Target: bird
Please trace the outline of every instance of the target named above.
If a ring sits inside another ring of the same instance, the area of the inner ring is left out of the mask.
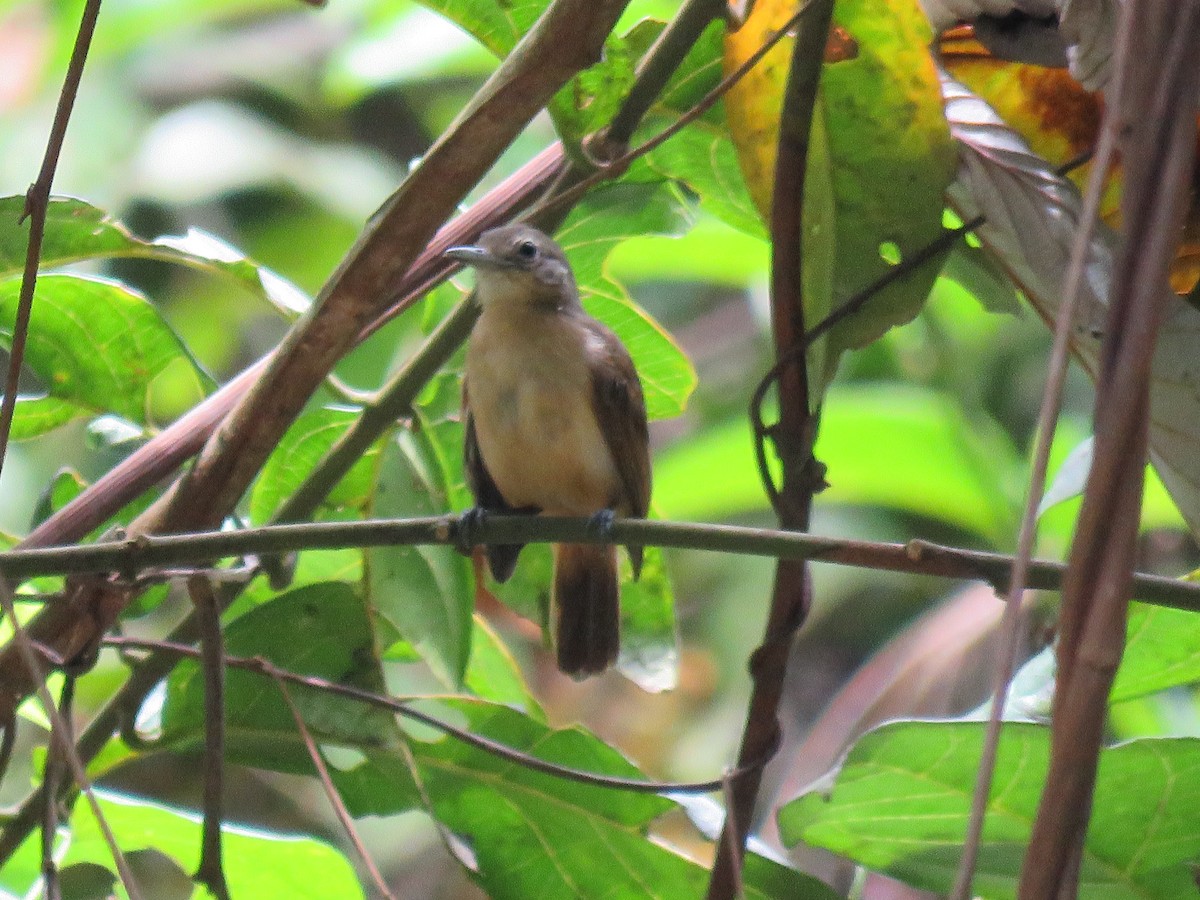
[[[445,255],[476,270],[475,296],[481,311],[468,340],[463,387],[464,465],[478,511],[589,517],[603,533],[617,516],[646,518],[651,494],[651,469],[646,409],[642,385],[628,350],[612,330],[584,311],[573,271],[560,245],[530,225],[518,223],[485,231],[474,245],[449,248]],[[553,546],[554,569],[551,591],[551,616],[558,669],[577,679],[601,673],[616,662],[620,645],[618,554],[613,544],[557,544]],[[513,574],[522,545],[489,545],[484,551],[493,577],[503,583]],[[642,547],[628,547],[635,579],[641,574]]]

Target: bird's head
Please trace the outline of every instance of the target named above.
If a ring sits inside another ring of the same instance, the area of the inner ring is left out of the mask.
[[[579,304],[573,275],[562,249],[550,237],[529,225],[515,224],[490,230],[482,234],[475,245],[452,247],[444,255],[475,268],[477,274],[476,292],[479,302],[485,307],[496,304],[528,304],[561,308]]]

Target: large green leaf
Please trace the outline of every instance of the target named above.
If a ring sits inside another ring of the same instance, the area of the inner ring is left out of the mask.
[[[222,864],[231,896],[270,900],[294,900],[301,897],[360,898],[364,896],[351,865],[335,848],[306,836],[276,834],[229,825],[222,826]],[[164,854],[178,866],[181,881],[197,870],[201,845],[201,823],[198,815],[105,791],[97,791],[101,810],[124,853],[136,864],[138,851],[154,850]],[[62,869],[81,864],[93,864],[114,872],[110,883],[117,881],[110,851],[88,803],[79,801],[71,818],[68,850],[59,862]],[[0,874],[0,884],[20,897],[28,893],[41,873],[40,834],[29,838]],[[126,897],[125,891],[114,888],[120,897]]]
[[[1110,702],[1121,702],[1169,688],[1200,681],[1200,620],[1194,612],[1133,603],[1130,610],[1125,651],[1110,696]]]
[[[153,306],[144,297],[119,284],[103,280],[66,275],[45,275],[38,279],[26,351],[26,365],[38,376],[50,397],[88,412],[111,412],[138,423],[148,422],[158,393],[167,385],[194,401],[214,387],[212,379],[202,371]],[[0,343],[10,345],[20,288],[20,279],[12,278],[0,282]],[[38,408],[41,415],[47,411],[44,405]]]
[[[696,383],[696,374],[687,358],[662,327],[628,299],[623,289],[608,277],[604,262],[614,246],[630,235],[678,233],[691,225],[677,195],[666,183],[623,182],[595,192],[567,219],[557,236],[572,264],[587,311],[610,326],[625,344],[633,358],[644,386],[648,413],[651,419],[679,415]]]
[[[383,677],[374,648],[374,637],[366,606],[353,585],[332,582],[304,586],[283,594],[236,619],[225,631],[226,652],[234,656],[261,656],[287,669],[372,691],[383,690]],[[294,720],[272,679],[242,670],[229,670],[226,687],[226,712],[230,735],[228,746],[230,756],[247,764],[271,769],[297,765],[296,747],[276,740],[276,732],[296,733]],[[386,711],[295,685],[289,689],[312,731],[321,741],[382,745],[395,738],[393,718]],[[181,663],[170,676],[162,716],[162,743],[169,745],[194,743],[202,739],[204,724],[204,684],[199,664],[191,660]]]
[[[605,43],[601,61],[580,73],[558,92],[550,103],[549,110],[564,141],[575,142],[608,121],[615,112],[633,80],[635,60],[628,44],[617,35],[610,35]],[[502,2],[498,0],[422,0],[425,5],[459,25],[499,58],[505,57],[550,4],[544,0],[520,3]]]
[[[447,738],[413,742],[409,745],[438,821],[469,842],[477,869],[472,874],[492,898],[567,898],[586,897],[691,898],[701,895],[708,871],[647,838],[649,823],[674,805],[662,798],[577,783],[538,773]],[[598,773],[637,778],[639,771],[618,754],[581,729],[552,730],[510,709],[462,699],[441,702],[442,715],[455,714],[465,719],[471,731],[546,760]],[[822,884],[797,872],[758,864],[748,867],[747,897],[832,898],[832,893]],[[398,757],[374,760],[381,771],[387,771],[397,786],[412,779]],[[375,791],[373,776],[363,789]],[[770,895],[759,885],[770,884]]]
[[[371,548],[366,551],[368,601],[372,609],[419,651],[440,679],[451,686],[461,684],[470,651],[473,596],[470,562],[453,548],[444,546],[392,546]],[[423,428],[417,432],[401,432],[386,444],[381,457],[373,514],[385,518],[442,514],[448,509],[451,480],[444,458]]]
[[[299,488],[330,449],[361,415],[361,410],[343,407],[323,407],[303,414],[292,424],[268,459],[253,487],[250,499],[250,517],[257,524],[266,524],[275,514],[284,501]],[[368,503],[375,460],[379,451],[377,446],[368,450],[330,492],[323,505],[333,510],[362,510]]]
[[[959,859],[985,730],[984,724],[899,722],[881,727],[861,738],[851,750],[828,793],[808,793],[789,803],[778,813],[784,841],[822,847],[918,887],[943,893],[951,889]],[[1101,754],[1091,820],[1080,870],[1080,896],[1092,900],[1192,898],[1196,890],[1191,864],[1200,854],[1200,823],[1194,813],[1200,798],[1200,742],[1193,739],[1139,740],[1107,749]],[[1013,897],[1047,770],[1050,731],[1042,726],[1010,723],[1004,729],[976,873],[975,891],[990,900]]]
[[[276,273],[252,261],[234,247],[209,233],[194,229],[184,236],[163,237],[150,241],[136,237],[120,222],[98,208],[78,199],[61,197],[52,199],[49,205],[40,261],[42,270],[84,261],[103,258],[145,258],[178,264],[231,279],[251,293],[265,299],[291,317],[307,308],[311,301],[299,288]],[[29,226],[16,224],[26,199],[22,196],[0,197],[0,279],[19,275],[23,269]]]
[[[822,72],[821,91],[833,180],[837,223],[834,299],[835,308],[890,268],[883,246],[892,243],[902,258],[914,253],[942,234],[943,193],[955,171],[955,151],[944,119],[938,81],[927,48],[931,36],[927,20],[917,3],[891,0],[841,0],[834,9],[839,35],[850,43],[845,58],[827,62]],[[868,307],[833,330],[830,340],[836,350],[866,345],[893,325],[913,319],[932,287],[940,266],[939,260],[922,267],[874,297]]]

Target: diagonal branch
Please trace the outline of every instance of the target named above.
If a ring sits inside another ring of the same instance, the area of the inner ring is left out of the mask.
[[[524,126],[576,72],[598,59],[602,44],[624,7],[625,0],[555,0],[461,115],[377,215],[321,293],[311,312],[289,333],[250,392],[241,399],[209,441],[194,467],[130,527],[136,534],[213,527],[230,512],[283,433],[342,354],[384,309],[392,286],[399,282],[438,228]],[[70,611],[37,618],[30,626],[34,639],[69,661],[92,647],[133,595],[127,588],[86,581],[70,585]],[[28,691],[32,676],[10,646],[0,653],[0,717]]]
[[[289,710],[327,796],[343,829],[381,896],[389,900],[396,900],[358,833],[352,818],[333,781],[327,766],[287,685],[287,681],[276,672],[270,672]]]

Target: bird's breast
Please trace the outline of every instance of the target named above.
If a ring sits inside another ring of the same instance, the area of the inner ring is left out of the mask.
[[[498,315],[486,309],[472,333],[467,355],[466,378],[480,455],[499,491],[511,506],[540,506],[547,514],[586,515],[613,505],[620,497],[620,479],[594,412],[591,368],[588,364],[587,332],[560,314],[536,311]]]

